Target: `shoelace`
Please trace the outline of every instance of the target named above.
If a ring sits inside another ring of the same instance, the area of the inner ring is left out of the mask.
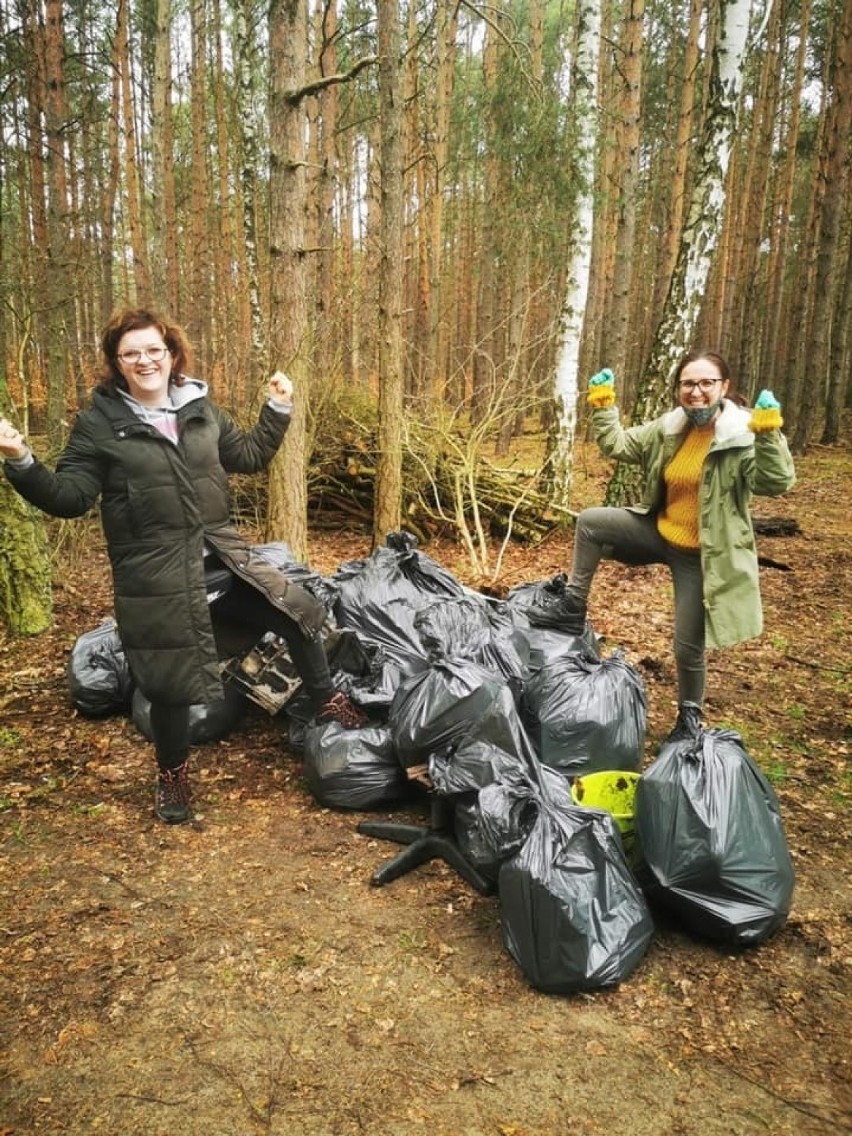
[[[189,785],[186,764],[171,770],[160,770],[159,775],[159,782],[163,803],[167,805],[174,804],[184,806],[189,803]]]
[[[335,721],[346,729],[357,729],[366,724],[367,717],[343,692],[338,691],[323,706],[318,716],[320,722]]]

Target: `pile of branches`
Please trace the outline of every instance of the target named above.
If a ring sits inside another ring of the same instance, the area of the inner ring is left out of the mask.
[[[524,543],[537,543],[567,519],[566,513],[558,514],[551,505],[541,472],[499,467],[478,457],[474,466],[455,453],[446,450],[428,457],[407,450],[403,462],[403,525],[424,543],[434,536],[459,533],[463,526],[473,530],[480,524],[493,537],[501,539],[507,536]],[[309,508],[312,526],[333,529],[355,526],[371,528],[377,463],[375,452],[344,443],[339,449],[313,453],[308,480]]]

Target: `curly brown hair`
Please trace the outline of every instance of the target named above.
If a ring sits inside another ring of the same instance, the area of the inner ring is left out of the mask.
[[[181,386],[185,380],[185,372],[191,367],[192,349],[183,327],[150,309],[127,307],[114,312],[101,334],[102,367],[100,377],[100,386],[112,394],[118,388],[127,390],[127,384],[118,366],[118,350],[122,338],[127,332],[152,328],[159,333],[170,352],[172,362],[171,381]]]

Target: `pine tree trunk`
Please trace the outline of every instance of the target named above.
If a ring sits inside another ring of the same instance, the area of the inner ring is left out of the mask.
[[[66,431],[67,392],[72,348],[77,338],[75,333],[74,288],[71,267],[71,219],[65,134],[69,124],[65,85],[65,38],[61,0],[50,0],[46,9],[45,36],[45,62],[46,86],[45,109],[45,142],[47,153],[47,177],[48,207],[47,222],[48,249],[45,292],[39,297],[39,305],[45,313],[43,327],[44,333],[47,392],[47,432],[51,452],[56,452],[63,444]]]
[[[157,0],[152,101],[153,129],[151,139],[151,272],[153,301],[157,306],[177,315],[179,302],[176,254],[178,246],[174,175],[174,129],[172,109],[171,48],[171,0]]]
[[[207,51],[209,38],[205,0],[191,0],[189,9],[192,47],[191,79],[191,145],[189,247],[187,274],[190,292],[184,299],[184,320],[193,340],[197,363],[202,374],[209,374],[213,358],[212,325],[212,301],[210,271],[212,253],[210,223],[212,219],[208,189],[210,182],[210,143],[208,135],[209,116],[207,111],[208,77]]]
[[[789,105],[789,122],[781,147],[785,157],[779,180],[780,184],[774,216],[774,223],[770,231],[771,248],[768,268],[769,290],[767,305],[767,319],[764,329],[762,357],[766,362],[765,370],[774,377],[773,388],[782,400],[786,400],[788,367],[787,334],[781,334],[781,329],[787,327],[791,301],[790,291],[784,288],[796,176],[802,106],[802,91],[804,82],[808,39],[807,32],[811,0],[802,0],[798,31],[798,46],[793,83],[787,101]]]
[[[833,325],[831,351],[829,361],[829,380],[824,431],[820,440],[822,445],[834,445],[839,441],[843,411],[846,405],[850,384],[850,365],[852,361],[852,213],[849,196],[850,184],[847,179],[847,221],[845,237],[841,244],[845,251],[845,269],[843,287],[838,297],[836,316]]]
[[[768,318],[765,306],[766,289],[760,266],[760,247],[767,223],[773,143],[777,118],[781,69],[779,48],[781,5],[777,0],[772,0],[766,47],[752,133],[756,137],[750,148],[744,193],[743,218],[736,270],[737,304],[728,357],[738,381],[739,392],[750,399],[763,384],[760,378],[761,370],[759,326]]]
[[[119,42],[119,57],[120,61],[122,121],[124,148],[124,167],[127,213],[133,261],[136,300],[142,304],[150,303],[152,297],[151,278],[148,261],[147,246],[141,204],[140,182],[137,157],[135,97],[131,76],[132,54],[129,44],[128,22],[129,18],[127,0],[119,0],[116,37]]]
[[[270,467],[268,540],[285,540],[298,560],[305,560],[308,556],[306,435],[311,369],[311,345],[307,295],[307,266],[305,262],[306,194],[305,117],[301,99],[293,95],[304,87],[307,69],[307,9],[303,0],[272,0],[269,16],[271,82],[269,112],[270,128],[270,367],[288,372],[295,385],[293,419],[283,448]]]
[[[836,28],[833,64],[833,96],[825,138],[824,158],[821,162],[825,184],[820,220],[815,282],[813,327],[804,370],[801,374],[801,408],[791,443],[795,451],[802,452],[808,446],[818,411],[824,406],[829,377],[828,371],[834,310],[835,281],[840,265],[840,246],[839,237],[844,199],[844,183],[848,184],[849,174],[847,167],[852,131],[852,0],[844,0],[842,16]]]
[[[432,183],[428,199],[430,301],[427,358],[427,383],[432,399],[439,400],[442,395],[448,367],[445,301],[446,290],[443,248],[444,234],[444,205],[446,190],[451,116],[456,60],[455,47],[458,24],[459,5],[441,0],[437,13],[438,26],[436,40],[436,80],[432,154]]]
[[[617,150],[620,156],[618,182],[618,221],[614,251],[613,295],[608,320],[612,329],[606,363],[619,375],[625,376],[627,361],[634,353],[628,341],[632,273],[635,256],[636,202],[639,167],[640,125],[644,0],[629,0],[625,11],[620,73],[622,82]]]
[[[399,528],[402,496],[402,460],[403,366],[401,304],[403,276],[403,210],[402,141],[403,111],[401,97],[399,9],[398,0],[378,0],[379,86],[381,140],[381,188],[379,299],[379,453],[377,469],[373,526],[373,545],[382,545],[387,534]]]
[[[335,237],[335,184],[340,175],[337,145],[339,98],[337,85],[332,85],[323,93],[317,145],[319,172],[314,184],[315,214],[318,253],[312,291],[315,301],[317,336],[317,374],[323,382],[333,375],[341,375],[345,370],[345,361],[348,353],[345,341],[332,330],[346,327],[341,305],[341,281],[349,278],[341,274],[342,249]],[[322,47],[323,66],[331,75],[337,71],[337,18],[335,5],[317,6],[315,39]],[[341,217],[341,240],[344,221]]]

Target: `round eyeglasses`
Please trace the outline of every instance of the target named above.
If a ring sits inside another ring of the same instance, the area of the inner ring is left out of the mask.
[[[692,394],[696,388],[704,395],[709,394],[721,379],[701,379],[699,380],[680,380],[678,385],[681,393],[686,394]]]
[[[138,350],[129,350],[119,354],[118,359],[126,365],[136,365],[141,362],[143,356],[148,358],[152,363],[160,363],[170,350],[165,346],[153,346],[146,349]]]

